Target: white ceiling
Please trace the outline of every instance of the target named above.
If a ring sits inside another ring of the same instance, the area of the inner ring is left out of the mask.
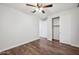
[[[46,8],[44,9],[46,13],[44,14],[39,12],[33,13],[30,11],[34,10],[34,7],[26,6],[26,3],[4,3],[1,5],[6,5],[10,7],[14,8],[27,14],[36,16],[37,17],[49,16],[55,13],[59,12],[73,8],[74,8],[79,4],[75,3],[52,3],[53,5],[54,6],[50,8]],[[47,4],[49,4],[48,2]],[[43,2],[43,4],[44,4],[44,3]]]

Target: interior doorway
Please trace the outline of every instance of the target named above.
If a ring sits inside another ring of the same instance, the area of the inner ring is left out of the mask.
[[[59,40],[59,31],[60,33],[59,28],[60,28],[59,21],[60,17],[59,16],[57,17],[52,18],[52,40],[60,41]]]

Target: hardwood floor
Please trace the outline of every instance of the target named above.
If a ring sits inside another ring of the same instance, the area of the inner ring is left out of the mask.
[[[25,44],[18,47],[16,47],[14,48],[0,53],[0,55],[79,55],[79,48],[68,45],[61,43],[60,43],[57,41],[50,41],[46,39],[38,39],[38,40]]]

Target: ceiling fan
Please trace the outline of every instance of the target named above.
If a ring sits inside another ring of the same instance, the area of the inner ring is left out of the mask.
[[[38,3],[36,5],[28,4],[25,5],[28,6],[35,7],[36,9],[31,12],[34,13],[37,11],[41,11],[39,12],[45,13],[44,8],[54,7],[53,6],[53,4],[45,5]]]

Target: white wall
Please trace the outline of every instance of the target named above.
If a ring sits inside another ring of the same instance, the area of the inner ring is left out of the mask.
[[[55,17],[60,16],[60,42],[61,42],[75,46],[79,47],[79,8],[73,8],[75,9],[68,10],[55,14],[50,17],[49,16],[48,23],[48,37],[50,41],[52,38],[52,23],[50,22],[52,22],[51,18]]]
[[[48,38],[47,32],[48,34],[47,29],[47,21],[40,19],[39,22],[39,36],[42,37]]]
[[[38,38],[38,25],[39,27],[38,23],[38,19],[37,19],[34,17],[23,13],[19,11],[9,7],[8,6],[0,5],[0,51],[2,51],[16,46],[29,42],[34,40]]]

